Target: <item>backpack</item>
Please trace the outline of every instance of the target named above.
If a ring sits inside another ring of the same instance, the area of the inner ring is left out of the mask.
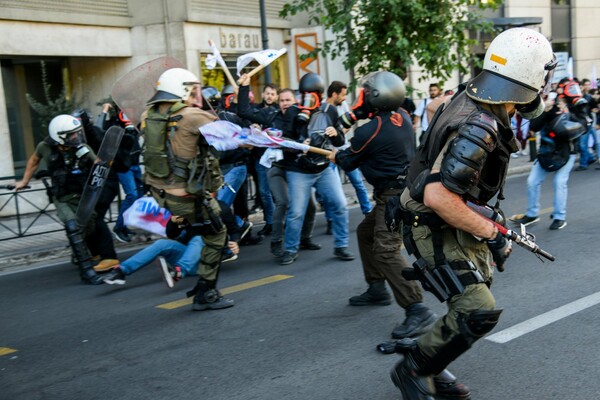
[[[564,166],[569,160],[571,149],[571,142],[578,139],[586,129],[581,123],[572,121],[571,122],[569,113],[564,113],[557,116],[541,131],[540,146],[538,150],[538,161],[543,169],[550,172],[556,171]]]
[[[224,182],[218,159],[218,154],[214,148],[205,142],[199,144],[199,154],[191,160],[178,157],[172,152],[170,139],[176,133],[177,123],[182,117],[181,115],[171,116],[175,112],[185,108],[185,104],[177,102],[164,114],[160,114],[155,107],[150,108],[144,126],[142,127],[145,137],[143,154],[146,173],[154,177],[171,181],[187,182],[186,190],[191,194],[202,194],[206,192],[215,192],[222,187]]]
[[[142,127],[144,134],[144,148],[143,153],[145,169],[146,173],[156,178],[168,179],[173,177],[174,156],[171,150],[169,135],[173,134],[177,120],[181,119],[181,116],[171,117],[171,114],[184,108],[185,104],[179,102],[175,104],[164,114],[158,113],[158,107],[154,106],[149,109],[147,117]]]
[[[330,105],[331,104],[325,103],[316,111],[312,113],[306,132],[307,138],[310,138],[310,146],[330,150],[333,148],[328,137],[324,133],[325,129],[333,124],[327,110]],[[323,171],[329,164],[329,160],[324,156],[316,153],[309,152],[306,154],[301,154],[298,159],[299,166],[308,172],[315,173]]]

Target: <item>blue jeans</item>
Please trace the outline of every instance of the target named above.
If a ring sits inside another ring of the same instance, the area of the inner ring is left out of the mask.
[[[117,174],[125,195],[125,199],[121,202],[121,206],[119,212],[114,228],[116,230],[121,230],[124,226],[124,222],[123,213],[139,198],[143,195],[141,188],[143,185],[142,183],[141,170],[139,165],[134,165],[126,172]]]
[[[566,220],[566,209],[568,190],[568,180],[576,158],[575,154],[571,154],[567,163],[558,170],[554,172],[554,204],[553,219],[562,220]],[[539,200],[541,185],[548,174],[553,173],[544,170],[537,160],[533,165],[527,180],[528,190],[528,206],[526,215],[530,217],[538,217],[540,210],[540,202]]]
[[[285,250],[296,253],[299,248],[301,231],[308,203],[314,186],[325,201],[325,207],[330,209],[332,220],[332,228],[335,248],[348,247],[348,212],[346,204],[346,200],[338,174],[328,167],[324,171],[316,174],[306,174],[287,170],[287,179],[289,195],[289,206],[287,214],[285,230]]]
[[[201,252],[204,245],[201,236],[195,236],[188,242],[187,246],[175,240],[167,239],[159,239],[150,245],[120,264],[120,268],[125,275],[129,275],[151,263],[159,256],[163,256],[170,265],[181,267],[183,276],[195,275],[200,261]]]
[[[364,184],[363,177],[359,169],[357,168],[351,171],[345,171],[345,174],[349,179],[351,183],[354,188],[360,205],[361,211],[363,215],[367,215],[371,211],[373,207],[369,198],[368,192]],[[325,213],[327,220],[329,221],[331,220],[327,207]],[[333,170],[337,172],[337,166],[331,162],[330,166]]]
[[[587,167],[594,159],[592,155],[589,150],[589,139],[590,135],[595,135],[593,125],[590,125],[587,131],[580,137],[579,142],[579,147],[580,157],[579,164],[583,167]]]
[[[225,185],[217,192],[217,199],[225,203],[228,207],[232,206],[238,191],[246,179],[247,175],[247,168],[244,164],[239,166],[236,166],[229,169],[224,168],[223,170]]]
[[[255,166],[257,172],[258,182],[258,189],[263,209],[264,220],[266,224],[272,224],[273,218],[274,207],[274,203],[267,175],[268,170],[269,169],[260,164],[259,160],[257,160]]]

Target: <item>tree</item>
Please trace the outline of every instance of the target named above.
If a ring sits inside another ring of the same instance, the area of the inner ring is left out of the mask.
[[[44,61],[40,61],[42,77],[42,86],[44,93],[45,103],[39,102],[30,94],[26,92],[26,98],[30,106],[38,115],[40,119],[40,124],[42,128],[46,128],[53,117],[62,114],[70,114],[76,109],[81,107],[81,105],[84,101],[84,99],[77,99],[76,95],[69,96],[67,89],[64,85],[59,96],[53,99],[51,93],[51,85],[48,80],[47,69]],[[79,78],[80,83],[81,85],[81,78]]]
[[[384,69],[394,72],[403,78],[407,76],[409,67],[413,62],[424,68],[425,73],[422,79],[435,78],[445,82],[455,70],[467,74],[469,64],[478,61],[472,51],[472,47],[477,41],[468,37],[469,30],[488,32],[492,30],[493,26],[478,14],[485,8],[496,8],[503,0],[316,0],[292,0],[281,9],[280,16],[285,18],[300,13],[308,13],[309,25],[320,25],[333,33],[335,39],[324,41],[316,51],[333,58],[344,56],[344,65],[347,69],[360,75],[373,71]]]

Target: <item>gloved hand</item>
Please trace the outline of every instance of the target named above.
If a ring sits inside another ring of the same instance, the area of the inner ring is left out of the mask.
[[[366,105],[362,105],[362,106],[352,109],[352,111],[354,114],[357,120],[365,119],[369,118],[370,112],[368,108]]]
[[[508,258],[512,250],[512,241],[506,239],[499,231],[495,238],[487,241],[487,245],[491,252],[495,263],[497,268],[500,272],[504,272],[504,264]]]
[[[389,198],[385,205],[384,220],[389,232],[400,232],[402,228],[402,218],[400,202],[400,196],[394,196]]]

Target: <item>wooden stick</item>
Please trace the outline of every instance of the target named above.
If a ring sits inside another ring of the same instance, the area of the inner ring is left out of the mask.
[[[222,68],[230,84],[233,86],[234,90],[238,89],[238,85],[233,77],[226,64],[219,52],[219,56],[217,57],[217,61]],[[208,43],[209,43],[210,48],[211,47],[215,46],[216,49],[216,47],[213,40],[209,39]]]
[[[329,157],[329,156],[332,152],[324,149],[311,146],[310,145],[308,151],[311,152]]]

